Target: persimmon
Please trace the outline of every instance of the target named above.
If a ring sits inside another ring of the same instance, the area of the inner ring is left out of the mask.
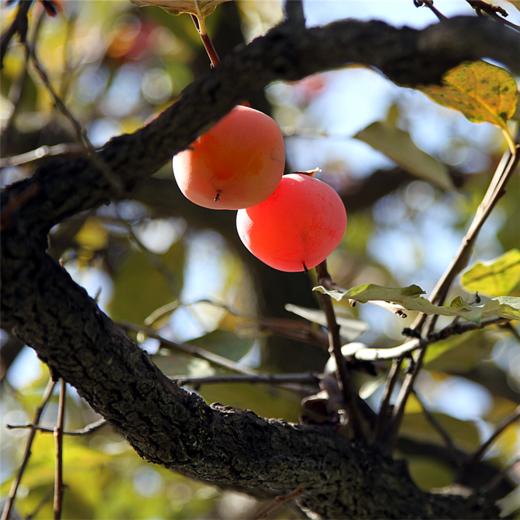
[[[181,191],[189,200],[203,207],[214,209],[238,209],[255,205],[269,196],[276,188],[282,176],[285,163],[284,142],[280,129],[273,119],[261,112],[246,106],[237,106],[208,131],[195,140],[189,148],[173,156],[173,168],[175,177]]]
[[[237,214],[237,229],[242,242],[251,253],[266,264],[281,271],[294,272],[303,271],[314,267],[321,262],[334,250],[341,240],[346,228],[347,216],[345,206],[336,191],[327,184],[311,176],[303,174],[290,174],[283,177],[275,191],[266,199],[255,206],[239,210]]]

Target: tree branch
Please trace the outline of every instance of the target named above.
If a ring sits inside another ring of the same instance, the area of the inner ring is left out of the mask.
[[[410,85],[438,82],[445,71],[462,61],[486,56],[505,63],[515,72],[519,72],[520,35],[489,20],[466,17],[457,17],[419,31],[408,28],[397,29],[381,22],[341,21],[322,27],[293,31],[286,25],[279,26],[262,37],[226,56],[219,67],[190,85],[184,92],[179,101],[145,127],[132,134],[113,138],[100,152],[100,160],[106,163],[128,190],[138,180],[148,177],[179,151],[185,148],[205,129],[224,115],[235,105],[275,79],[296,80],[313,73],[354,63],[375,67],[397,82]],[[107,200],[109,185],[97,166],[86,158],[80,158],[74,161],[57,161],[43,167],[31,181],[45,184],[47,195],[46,210],[38,215],[40,226],[46,229],[73,213],[97,206]],[[10,191],[11,196],[26,187],[23,181]],[[88,186],[88,193],[80,188]]]
[[[426,494],[413,484],[402,465],[382,456],[376,449],[353,445],[330,428],[293,425],[216,405],[210,407],[198,397],[170,381],[150,360],[97,306],[58,264],[45,254],[48,229],[67,217],[110,200],[109,182],[90,159],[82,158],[49,161],[31,178],[11,186],[2,194],[2,324],[35,349],[42,360],[74,387],[96,410],[120,431],[142,457],[192,477],[259,496],[281,496],[304,484],[305,490],[297,499],[299,506],[321,517],[454,517],[477,518],[497,515],[494,506],[478,497]],[[217,69],[187,88],[180,100],[147,126],[130,135],[116,137],[100,150],[100,157],[128,189],[151,174],[239,102],[275,79],[297,80],[312,73],[357,62],[378,68],[394,81],[415,85],[439,80],[443,72],[463,60],[488,56],[519,72],[520,36],[487,20],[456,18],[420,31],[407,28],[397,29],[380,22],[343,21],[317,28],[293,31],[285,23],[227,56]]]

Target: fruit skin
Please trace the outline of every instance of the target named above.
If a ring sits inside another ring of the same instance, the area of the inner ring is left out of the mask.
[[[203,207],[214,209],[238,209],[248,207],[258,203],[266,198],[276,189],[284,170],[285,158],[283,137],[276,122],[266,114],[245,106],[236,106],[233,110],[208,131],[193,142],[189,149],[183,151],[173,157],[173,168],[175,177],[182,193],[191,201]]]
[[[237,228],[239,236],[246,247],[252,254],[271,267],[285,272],[300,272],[314,267],[324,260],[335,248],[341,240],[346,228],[347,216],[345,206],[336,191],[324,182],[305,174],[290,174],[283,177],[274,193],[264,201],[250,208],[242,209],[237,212]]]

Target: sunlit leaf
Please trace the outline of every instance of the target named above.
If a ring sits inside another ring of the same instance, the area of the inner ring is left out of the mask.
[[[354,137],[368,144],[375,149],[381,152],[391,159],[412,175],[427,181],[435,185],[444,190],[453,190],[455,189],[447,168],[444,164],[417,147],[408,133],[400,129],[381,122],[375,122],[356,134]]]
[[[327,294],[338,301],[344,299],[357,301],[361,303],[376,301],[398,304],[410,311],[416,311],[428,314],[435,314],[445,316],[461,317],[477,323],[486,318],[520,319],[520,297],[500,297],[493,299],[488,299],[478,304],[470,304],[465,302],[460,298],[455,299],[450,306],[433,304],[423,297],[424,291],[416,285],[399,288],[385,287],[373,284],[366,284],[347,289],[336,289],[328,290],[322,286],[314,287],[314,291]]]
[[[76,242],[82,247],[92,251],[102,250],[106,246],[108,239],[108,234],[105,228],[99,220],[93,217],[87,219],[75,237]]]
[[[515,114],[517,99],[517,89],[515,79],[503,68],[481,61],[463,63],[444,74],[442,86],[434,85],[423,86],[421,90],[438,103],[461,112],[472,122],[489,122],[507,130],[506,122]]]
[[[520,291],[520,249],[512,249],[501,256],[489,262],[479,262],[474,265],[464,273],[461,278],[462,285],[467,291],[474,292],[479,292],[490,296],[511,295],[512,293]]]

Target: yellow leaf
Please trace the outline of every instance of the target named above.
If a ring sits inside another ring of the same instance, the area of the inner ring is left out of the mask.
[[[443,78],[443,85],[428,85],[420,89],[439,104],[458,110],[464,114],[471,122],[488,122],[507,130],[507,120],[512,118],[516,110],[517,98],[517,91],[515,79],[504,69],[482,61],[463,63],[447,72]]]
[[[95,218],[89,218],[82,227],[75,237],[76,242],[86,249],[91,251],[95,251],[103,249],[106,246],[108,238],[108,234],[106,230],[99,220]]]

